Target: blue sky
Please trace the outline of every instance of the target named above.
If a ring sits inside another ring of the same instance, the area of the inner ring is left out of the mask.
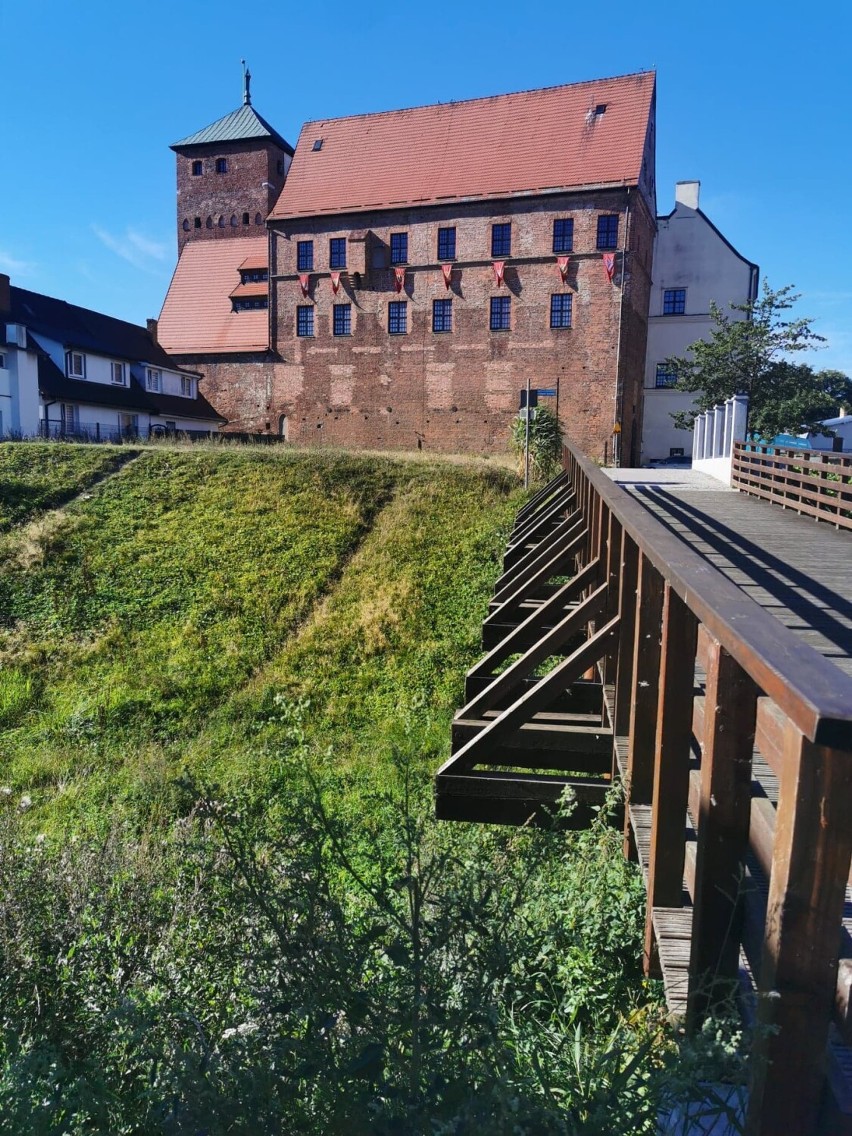
[[[242,88],[241,57],[249,61],[254,105],[293,145],[305,120],[473,97],[650,69],[658,71],[658,208],[671,210],[675,180],[700,179],[702,208],[743,255],[756,262],[774,288],[792,282],[803,295],[796,314],[811,316],[830,345],[808,361],[852,372],[852,217],[848,188],[852,171],[852,88],[846,71],[852,7],[836,0],[809,6],[718,1],[711,5],[510,3],[402,4],[395,2],[240,5],[216,0],[112,0],[0,0],[4,166],[0,181],[0,266],[17,284],[137,322],[158,315],[176,259],[174,156],[167,146],[240,105]]]

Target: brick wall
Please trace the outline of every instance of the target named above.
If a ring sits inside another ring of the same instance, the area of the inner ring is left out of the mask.
[[[284,183],[284,174],[278,172],[280,161],[286,170],[287,154],[272,141],[256,140],[188,147],[176,151],[178,253],[189,239],[225,239],[246,235],[256,235],[263,230],[266,219]],[[216,173],[216,159],[225,158],[228,166],[226,173]],[[192,168],[195,161],[202,162],[202,175],[193,175]],[[247,212],[248,224],[243,222]]]
[[[289,439],[298,443],[464,452],[505,452],[520,393],[529,372],[533,386],[559,389],[559,414],[566,434],[593,457],[604,458],[612,453],[613,426],[620,421],[623,463],[635,458],[644,359],[654,220],[643,199],[634,189],[370,214],[274,224],[271,235],[270,308],[273,350],[267,355],[180,359],[206,374],[201,389],[233,429],[277,433],[283,416]],[[619,214],[619,249],[628,241],[627,263],[619,250],[614,283],[608,281],[596,243],[600,213]],[[512,223],[512,255],[506,258],[505,285],[496,287],[491,258],[491,226],[495,221]],[[553,219],[573,217],[574,239],[566,283],[561,282],[553,250]],[[457,255],[450,290],[446,290],[437,256],[437,228],[455,225]],[[397,294],[387,252],[393,232],[408,232],[408,259],[403,292]],[[307,299],[302,296],[296,267],[296,241],[314,240],[314,265]],[[329,239],[347,237],[347,268],[335,297],[329,274]],[[572,294],[572,328],[550,329],[551,295]],[[489,331],[490,297],[510,297],[511,330]],[[432,300],[452,299],[453,327],[449,334],[432,331]],[[388,334],[388,303],[407,301],[407,329],[405,335]],[[335,303],[351,304],[352,335],[332,335],[332,312]],[[308,304],[314,309],[314,337],[296,337],[296,308]]]

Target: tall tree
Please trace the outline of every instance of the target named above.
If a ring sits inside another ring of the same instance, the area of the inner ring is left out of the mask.
[[[745,394],[749,401],[748,430],[770,438],[779,432],[821,431],[820,420],[836,413],[840,402],[852,402],[852,384],[847,376],[835,371],[815,372],[809,365],[792,363],[788,356],[820,346],[825,339],[813,331],[811,318],[790,319],[787,314],[799,298],[790,284],[774,292],[765,281],[761,297],[732,307],[728,313],[713,303],[711,309],[714,326],[708,339],[694,342],[683,357],[673,357],[666,362],[678,374],[677,389],[697,394],[694,409],[671,415],[679,427],[689,429],[697,414],[737,394]]]

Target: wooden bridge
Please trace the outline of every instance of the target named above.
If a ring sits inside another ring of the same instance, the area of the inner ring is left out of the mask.
[[[753,1136],[852,1133],[852,634],[852,541],[842,529],[852,527],[852,461],[837,454],[790,454],[739,446],[734,460],[735,482],[746,492],[704,492],[688,482],[662,485],[645,471],[615,471],[627,482],[621,486],[568,446],[562,473],[520,510],[483,631],[484,658],[466,676],[465,706],[455,715],[451,756],[435,777],[438,818],[519,824],[543,820],[568,788],[576,801],[567,824],[584,827],[618,780],[624,786],[624,854],[638,859],[647,885],[645,959],[648,973],[662,975],[669,1008],[691,1030],[735,994],[753,1040],[746,1130]]]

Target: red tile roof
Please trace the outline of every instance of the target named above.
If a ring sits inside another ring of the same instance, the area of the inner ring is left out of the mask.
[[[653,102],[655,79],[653,71],[624,76],[475,100],[306,123],[302,129],[290,173],[270,217],[306,216],[466,199],[498,198],[523,193],[584,186],[638,184]],[[601,115],[593,112],[602,104],[607,108]],[[321,138],[321,149],[312,147]]]
[[[264,267],[268,265],[267,236],[263,236],[230,239],[189,241],[184,246],[168,291],[159,320],[157,338],[166,351],[177,355],[219,353],[264,350],[268,347],[268,310],[233,311],[229,297],[240,283],[239,267],[249,255],[252,262]]]
[[[238,284],[230,293],[230,298],[241,297],[257,297],[268,296],[269,290],[268,282],[250,282],[252,283]]]

